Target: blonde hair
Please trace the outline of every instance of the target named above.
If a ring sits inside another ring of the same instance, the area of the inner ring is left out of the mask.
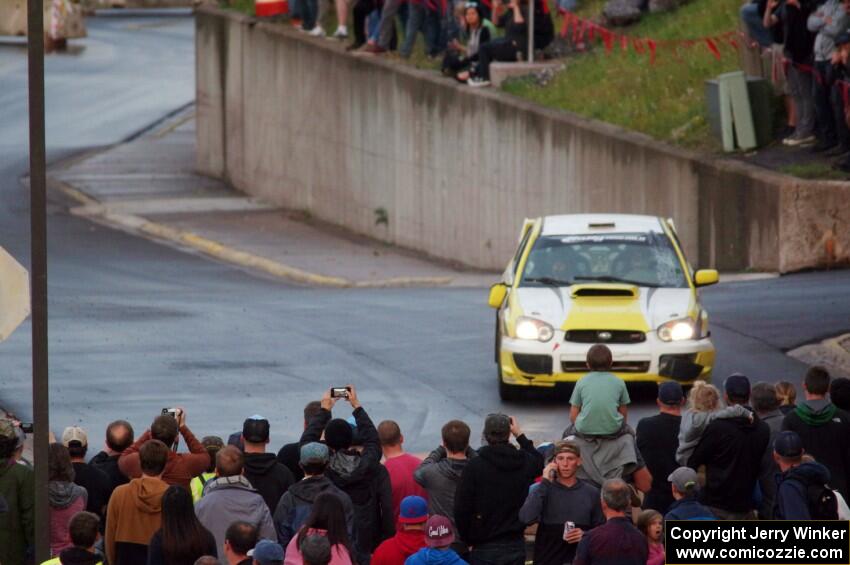
[[[696,381],[690,391],[688,397],[688,406],[692,411],[699,412],[712,412],[721,408],[721,397],[718,389],[712,385],[701,381]]]
[[[787,381],[781,381],[776,383],[775,388],[776,394],[781,406],[793,406],[796,402],[796,390],[793,384]]]

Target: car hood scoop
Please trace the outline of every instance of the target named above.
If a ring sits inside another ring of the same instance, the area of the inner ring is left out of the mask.
[[[573,299],[590,298],[618,298],[616,297],[636,299],[639,295],[639,290],[635,285],[619,284],[600,284],[578,284],[570,287],[570,294]]]

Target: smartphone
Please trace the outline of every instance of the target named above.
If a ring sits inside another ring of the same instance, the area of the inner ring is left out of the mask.
[[[349,396],[349,387],[331,387],[331,398],[343,398],[347,399]]]
[[[33,428],[34,424],[32,423],[20,423],[20,428],[24,433],[31,434],[33,433]]]
[[[163,408],[162,411],[162,415],[169,415],[176,419],[177,415],[178,409],[174,408]]]
[[[565,524],[563,536],[563,539],[566,540],[568,534],[574,529],[575,529],[575,523],[571,521],[566,521]]]

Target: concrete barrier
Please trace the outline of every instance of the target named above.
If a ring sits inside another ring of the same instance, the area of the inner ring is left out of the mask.
[[[802,181],[730,160],[705,157],[652,140],[647,136],[563,112],[543,108],[495,90],[473,90],[436,75],[383,59],[346,54],[337,43],[306,37],[284,26],[261,23],[242,15],[202,6],[197,12],[197,167],[203,173],[225,178],[240,190],[289,208],[307,210],[318,218],[426,254],[480,268],[502,269],[514,249],[522,218],[556,213],[613,212],[657,214],[674,218],[683,244],[695,266],[734,270],[787,271],[850,262],[850,183]],[[375,222],[386,212],[387,223]]]

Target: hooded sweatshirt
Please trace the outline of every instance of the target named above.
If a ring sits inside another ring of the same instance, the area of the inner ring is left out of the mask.
[[[243,474],[263,498],[271,513],[275,510],[281,497],[294,482],[292,474],[284,465],[279,462],[273,453],[245,453],[244,458],[244,469]]]
[[[10,459],[1,459],[0,464],[0,497],[5,500],[7,511],[0,513],[0,563],[11,564],[24,564],[26,548],[34,543],[34,474],[32,470],[21,465],[15,463]]]
[[[703,504],[731,512],[748,512],[754,508],[753,494],[756,482],[759,476],[762,456],[769,442],[770,432],[769,427],[754,414],[751,421],[748,417],[715,420],[709,424],[689,460],[687,466],[697,470],[701,464],[706,466],[706,485],[700,500]]]
[[[801,438],[806,452],[827,468],[832,478],[831,485],[847,499],[849,494],[847,478],[850,471],[850,414],[839,409],[826,398],[800,401],[794,411],[785,416],[781,429],[795,431]]]
[[[446,449],[441,446],[431,452],[414,473],[414,480],[425,489],[428,495],[429,514],[436,514],[448,517],[454,525],[455,494],[463,472],[470,459],[448,459]],[[475,450],[467,449],[467,458],[477,456]]]
[[[62,550],[73,547],[68,527],[71,518],[78,512],[85,510],[88,498],[86,489],[72,482],[60,481],[49,481],[48,486],[48,493],[50,524],[51,556],[58,556]]]
[[[110,499],[107,512],[105,539],[105,548],[108,562],[112,565],[144,565],[147,560],[147,550],[150,539],[161,526],[161,499],[168,485],[158,478],[143,476],[115,489]]]
[[[426,547],[413,554],[405,561],[405,565],[467,565],[467,562],[460,558],[456,552],[451,549],[440,550],[440,549]]]
[[[393,537],[382,542],[375,551],[371,558],[370,565],[403,565],[407,557],[415,553],[420,549],[425,547],[426,543],[423,529],[407,530],[399,529]]]
[[[224,556],[224,541],[227,528],[235,521],[245,521],[257,525],[260,539],[276,540],[277,538],[270,511],[262,497],[245,477],[241,476],[220,477],[206,484],[202,498],[195,506],[197,518],[215,537],[219,556]]]
[[[826,467],[816,462],[804,463],[790,469],[779,477],[773,519],[778,520],[812,520],[808,504],[807,488],[811,486],[824,486],[830,481],[830,474]]]
[[[526,498],[529,486],[543,470],[543,457],[534,447],[532,442],[523,434],[516,438],[521,450],[507,443],[494,444],[481,447],[478,456],[467,464],[456,493],[455,504],[455,523],[462,539],[472,546],[486,543],[521,539],[526,525],[519,519],[518,513]]]
[[[309,515],[315,500],[321,493],[332,493],[339,497],[343,504],[345,511],[349,536],[353,536],[354,530],[354,512],[350,497],[336,486],[326,477],[322,475],[305,478],[290,487],[280,500],[275,510],[273,519],[279,542],[282,546],[286,547]]]

